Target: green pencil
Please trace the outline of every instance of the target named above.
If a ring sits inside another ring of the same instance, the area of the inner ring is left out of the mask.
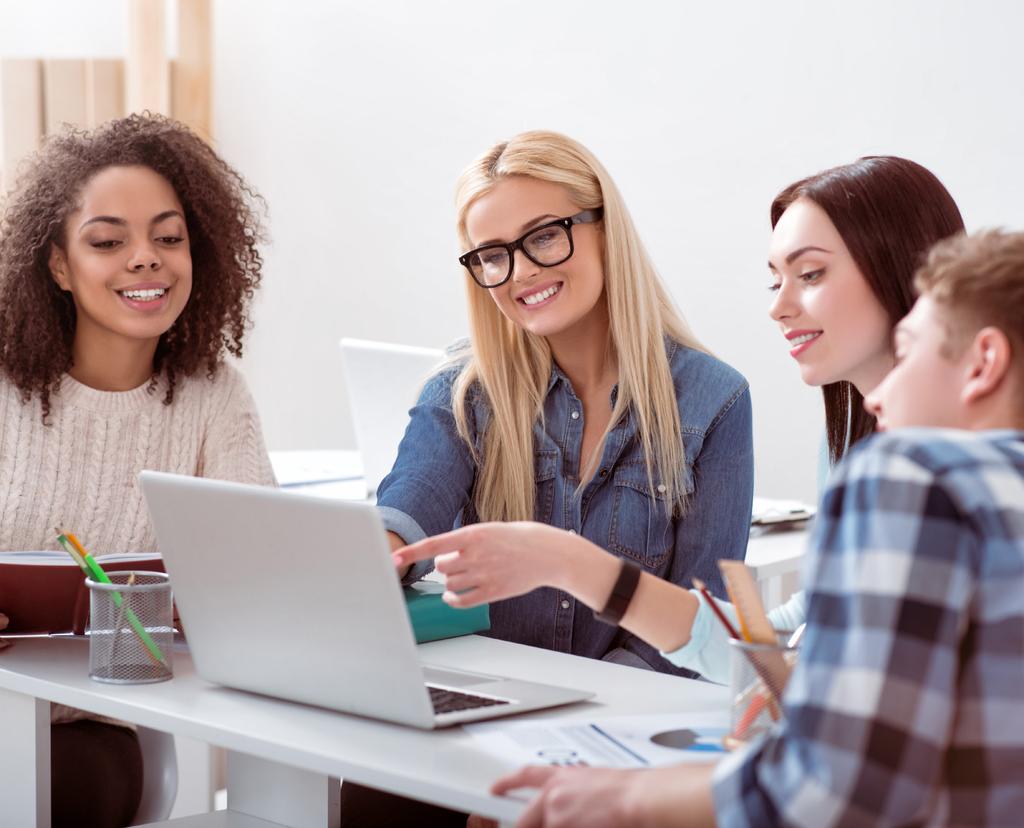
[[[65,533],[58,530],[58,541],[65,550],[79,565],[87,575],[97,582],[112,585],[112,581],[72,533]],[[135,632],[145,647],[149,656],[157,663],[168,669],[168,664],[164,655],[132,610],[126,607],[124,612],[129,624]],[[123,598],[119,592],[115,591],[111,593],[115,606],[122,607]]]

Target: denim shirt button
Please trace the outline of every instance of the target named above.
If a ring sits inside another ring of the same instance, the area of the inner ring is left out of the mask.
[[[573,420],[579,419],[580,415],[578,411],[574,410],[573,410],[570,415]]]
[[[665,493],[667,489],[666,485],[662,483],[657,486],[657,490],[658,492],[663,494]]]
[[[570,601],[564,598],[561,602],[561,608],[564,609],[569,609],[570,605]]]
[[[569,534],[573,534],[573,535],[577,534],[576,530],[572,529],[570,529],[568,530]]]

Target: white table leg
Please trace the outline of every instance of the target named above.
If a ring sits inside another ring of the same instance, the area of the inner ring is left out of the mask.
[[[340,782],[338,778],[299,769],[229,750],[227,758],[227,809],[294,828],[340,828]]]
[[[176,735],[175,740],[178,769],[178,792],[171,815],[172,819],[190,815],[207,813],[214,809],[214,795],[217,788],[216,781],[216,769],[214,759],[216,749],[204,742]]]
[[[51,828],[50,745],[50,707],[49,702],[16,692],[0,689],[0,731],[3,735],[3,744],[0,750],[0,798],[4,825],[33,826],[37,828]]]
[[[781,603],[782,585],[782,576],[773,576],[758,583],[761,594],[762,602],[767,611],[776,607]]]

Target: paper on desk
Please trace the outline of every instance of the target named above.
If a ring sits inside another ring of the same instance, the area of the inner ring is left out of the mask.
[[[362,478],[363,474],[362,462],[357,452],[341,450],[298,450],[269,452],[276,479],[281,487],[303,486],[309,484],[329,482]]]
[[[813,517],[816,510],[811,506],[800,501],[754,497],[752,508],[752,525],[765,525],[781,523],[792,523],[806,521]]]
[[[562,717],[537,721],[504,722],[498,721],[464,726],[482,749],[515,765],[542,764],[557,766],[592,766],[616,768],[656,767],[681,763],[713,761],[726,753],[721,741],[728,731],[728,713],[646,715],[585,719]],[[654,737],[682,746],[669,747],[656,743]],[[661,734],[676,734],[665,738]]]
[[[360,477],[352,480],[342,480],[303,484],[292,484],[287,487],[289,491],[321,497],[342,500],[367,501],[368,497],[365,479]]]

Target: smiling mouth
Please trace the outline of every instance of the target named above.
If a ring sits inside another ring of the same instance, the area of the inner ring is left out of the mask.
[[[116,291],[120,296],[133,302],[139,302],[143,303],[156,301],[162,298],[167,292],[169,288],[150,288],[152,289],[130,290],[124,290]]]
[[[519,301],[528,306],[533,306],[541,303],[555,296],[561,289],[562,283],[557,283],[545,289],[518,299]]]
[[[812,341],[821,336],[822,332],[818,331],[801,335],[789,340],[788,343],[791,348],[797,347]]]

